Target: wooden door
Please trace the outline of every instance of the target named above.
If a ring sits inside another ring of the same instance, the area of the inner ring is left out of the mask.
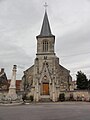
[[[49,84],[48,83],[44,83],[43,86],[43,95],[49,95]]]

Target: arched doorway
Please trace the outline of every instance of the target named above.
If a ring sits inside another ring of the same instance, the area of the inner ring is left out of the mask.
[[[43,83],[43,95],[49,95],[49,83]]]
[[[49,95],[49,82],[47,77],[46,74],[43,78],[42,85],[42,91],[43,95]]]

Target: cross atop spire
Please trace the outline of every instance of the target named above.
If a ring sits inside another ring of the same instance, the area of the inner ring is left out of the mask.
[[[44,7],[45,7],[45,11],[47,11],[48,4],[46,3],[48,2],[45,2]]]
[[[50,37],[54,36],[51,31],[51,30],[48,18],[47,11],[47,6],[48,6],[46,2],[45,1],[45,6],[44,4],[45,9],[45,13],[42,26],[40,34],[38,37]]]

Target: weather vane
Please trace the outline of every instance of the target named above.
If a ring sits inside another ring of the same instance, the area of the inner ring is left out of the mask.
[[[44,7],[45,7],[45,11],[47,11],[48,4],[46,3],[48,2],[45,2]]]

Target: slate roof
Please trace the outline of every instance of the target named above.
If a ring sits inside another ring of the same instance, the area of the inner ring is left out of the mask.
[[[51,31],[51,30],[48,18],[47,12],[45,10],[45,13],[42,26],[41,31],[39,36],[36,37],[50,37],[54,36]]]

